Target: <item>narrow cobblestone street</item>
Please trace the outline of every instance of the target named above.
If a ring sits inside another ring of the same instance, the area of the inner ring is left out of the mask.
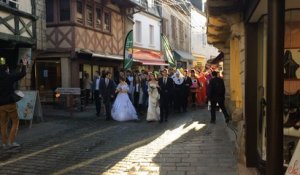
[[[236,162],[234,154],[234,145],[230,140],[227,132],[228,130],[222,115],[218,114],[216,124],[209,124],[210,117],[209,113],[206,109],[196,110],[183,114],[178,114],[172,115],[167,123],[147,123],[143,117],[141,121],[135,122],[127,122],[105,121],[103,117],[95,117],[92,108],[90,114],[86,114],[78,115],[73,118],[64,117],[46,118],[46,122],[33,124],[31,129],[24,127],[20,129],[17,139],[22,145],[22,149],[15,149],[6,151],[0,148],[0,174],[53,174],[57,175],[62,174],[101,174],[105,175],[124,174],[135,175],[133,174],[145,175],[149,174],[186,175],[215,175],[220,174],[233,175],[237,174],[236,167]]]

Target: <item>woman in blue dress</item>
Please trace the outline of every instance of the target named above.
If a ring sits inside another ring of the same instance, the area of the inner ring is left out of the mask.
[[[121,121],[138,120],[138,117],[135,109],[132,103],[129,98],[128,94],[129,88],[126,82],[125,83],[125,78],[121,76],[120,78],[120,82],[117,87],[116,92],[118,94],[114,103],[113,106],[111,113],[113,119],[117,121]]]

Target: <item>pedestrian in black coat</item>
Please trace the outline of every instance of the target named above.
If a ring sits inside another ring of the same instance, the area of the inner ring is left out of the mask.
[[[158,83],[159,83],[160,102],[160,123],[162,123],[164,121],[168,121],[169,107],[168,108],[169,102],[169,98],[170,100],[171,93],[174,87],[174,84],[172,79],[170,78],[168,78],[167,70],[165,68],[162,72],[163,77],[160,78]]]
[[[101,80],[100,85],[100,92],[103,99],[103,102],[105,106],[106,114],[106,120],[110,120],[111,118],[111,110],[112,102],[114,98],[115,94],[116,85],[112,79],[111,80],[111,76],[112,76],[110,72],[107,72],[104,79]]]
[[[211,123],[215,123],[216,119],[216,112],[215,114],[216,108],[216,107],[217,102],[222,111],[224,115],[227,124],[231,119],[224,105],[225,97],[225,87],[223,79],[217,76],[219,74],[215,71],[213,71],[212,74],[212,78],[209,83],[208,94],[208,99],[210,100],[211,104]]]

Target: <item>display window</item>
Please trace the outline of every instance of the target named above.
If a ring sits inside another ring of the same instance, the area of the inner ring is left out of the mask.
[[[283,115],[284,139],[284,164],[287,168],[294,153],[300,137],[300,74],[300,9],[298,10],[290,10],[286,11],[285,16],[285,42],[284,40],[285,51],[283,59],[284,63],[284,111]]]

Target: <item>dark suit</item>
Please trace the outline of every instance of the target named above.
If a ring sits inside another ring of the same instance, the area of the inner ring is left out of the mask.
[[[208,93],[208,98],[211,102],[211,122],[215,122],[216,118],[216,117],[215,111],[216,107],[217,102],[220,108],[221,108],[223,113],[226,120],[226,121],[230,119],[230,118],[224,105],[225,97],[225,87],[223,79],[222,79],[218,77],[214,77],[214,78],[210,80],[209,84]]]
[[[192,81],[190,77],[184,77],[183,86],[183,110],[186,111],[188,102],[188,98],[190,93],[190,86],[192,85]]]
[[[107,120],[111,119],[111,107],[112,101],[114,98],[116,85],[115,84],[110,78],[108,81],[108,83],[106,83],[106,79],[104,77],[101,81],[100,86],[100,92],[102,96],[104,105],[105,105],[106,113],[106,118]]]
[[[171,78],[167,78],[167,80],[166,84],[164,83],[163,78],[160,78],[158,82],[160,87],[159,91],[160,95],[160,122],[165,121],[167,121],[169,112],[169,108],[168,107],[169,103],[169,99],[173,90],[174,84],[172,79]]]

